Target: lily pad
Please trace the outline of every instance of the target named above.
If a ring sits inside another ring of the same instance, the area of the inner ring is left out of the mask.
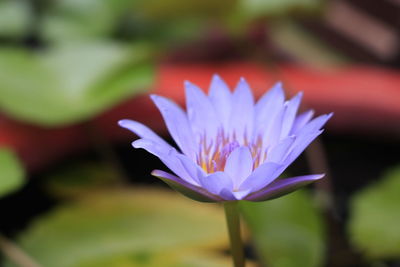
[[[324,243],[324,234],[322,220],[309,195],[304,191],[297,191],[286,196],[274,200],[263,202],[241,202],[241,208],[246,222],[250,230],[258,256],[265,265],[273,267],[294,267],[303,266],[312,267],[321,266],[323,261],[325,248]]]
[[[147,89],[153,80],[154,69],[152,64],[148,62],[149,52],[145,46],[128,47],[115,43],[106,43],[90,43],[70,44],[39,52],[30,52],[20,49],[4,48],[0,50],[0,108],[16,118],[26,121],[46,126],[56,126],[74,123],[88,119],[111,107],[123,99]]]
[[[400,215],[399,211],[400,203],[400,166],[387,172],[379,182],[375,183],[359,192],[351,200],[350,212],[351,216],[348,227],[352,243],[362,252],[366,254],[367,257],[375,259],[383,259],[400,258],[400,234],[399,227]]]
[[[0,148],[0,197],[4,196],[16,190],[22,186],[24,182],[24,169],[16,155],[10,150],[5,148]]]
[[[90,193],[70,204],[60,207],[35,221],[19,238],[19,245],[44,267],[58,267],[125,266],[230,266],[230,257],[222,252],[228,248],[223,210],[217,206],[200,204],[168,191],[141,188],[133,190],[100,191],[96,193]],[[14,266],[10,263],[6,266]]]

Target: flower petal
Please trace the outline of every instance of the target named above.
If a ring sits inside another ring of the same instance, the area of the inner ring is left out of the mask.
[[[270,148],[267,153],[267,162],[269,162],[282,163],[294,142],[296,138],[294,136],[290,136],[281,141],[280,143]]]
[[[204,177],[200,177],[200,182],[203,187],[211,193],[217,195],[221,194],[220,193],[223,189],[227,189],[228,191],[232,191],[233,189],[233,184],[231,179],[226,173],[222,172],[216,172]]]
[[[189,175],[195,182],[195,185],[200,185],[199,177],[207,176],[206,175],[206,173],[193,161],[185,155],[181,154],[177,154],[176,156],[178,157],[183,167]]]
[[[251,153],[248,147],[242,146],[243,147],[238,147],[230,153],[228,157],[225,165],[224,172],[228,174],[231,178],[233,182],[234,188],[236,188],[252,173],[253,165],[253,161]]]
[[[134,148],[142,148],[146,150],[150,153],[156,156],[171,170],[177,175],[187,182],[195,185],[198,184],[198,176],[192,176],[192,173],[189,173],[183,165],[181,159],[177,156],[180,155],[174,148],[170,147],[171,148],[161,146],[157,143],[151,140],[145,139],[140,139],[133,142],[132,144]]]
[[[304,112],[298,116],[296,118],[293,124],[292,131],[291,129],[291,134],[295,134],[305,125],[310,121],[314,114],[314,112],[313,110],[309,110],[305,112]]]
[[[229,131],[231,134],[235,134],[237,141],[243,145],[245,137],[251,138],[253,133],[254,119],[254,99],[250,88],[245,79],[241,78],[232,96],[232,104],[233,104],[231,113]]]
[[[293,124],[295,120],[298,108],[299,108],[300,104],[303,94],[304,93],[300,92],[289,101],[287,102],[287,106],[285,110],[285,113],[283,117],[283,123],[281,132],[280,139],[285,138],[290,132],[293,126]]]
[[[329,114],[323,115],[314,119],[303,127],[298,133],[295,141],[291,149],[285,162],[286,166],[292,163],[305,149],[309,144],[323,132],[323,130],[318,130],[332,117],[333,113]]]
[[[183,153],[187,155],[194,160],[195,157],[195,145],[192,131],[185,113],[181,108],[171,101],[163,97],[155,95],[151,95],[152,99],[160,111],[164,119],[168,129],[172,137],[179,147]]]
[[[224,128],[224,129],[228,129],[230,117],[232,102],[232,95],[229,88],[226,84],[218,75],[214,75],[210,86],[209,93],[209,98],[214,107],[215,111],[221,122]]]
[[[169,185],[170,187],[186,196],[186,197],[202,202],[218,202],[222,200],[222,199],[218,197],[211,194],[203,189],[204,188],[194,186],[177,177],[173,175],[160,170],[153,170],[152,175],[157,177]]]
[[[268,129],[267,127],[262,135],[261,134],[262,138],[263,149],[265,149],[275,145],[279,143],[280,139],[283,121],[283,119],[285,112],[286,106],[282,106],[281,108],[275,116],[275,117],[271,118],[271,122]]]
[[[231,190],[226,189],[222,189],[220,193],[219,192],[219,196],[223,198],[226,201],[233,201],[237,200],[237,199]]]
[[[310,133],[315,132],[321,129],[324,124],[333,116],[333,113],[329,113],[331,114],[326,114],[319,116],[315,118],[311,121],[309,122],[303,127],[301,129],[297,134],[298,136],[302,135],[306,135]]]
[[[241,200],[245,198],[251,191],[250,188],[249,190],[241,191],[233,191],[232,193],[237,200]]]
[[[239,187],[239,191],[243,191],[250,190],[253,192],[258,190],[266,186],[272,182],[279,175],[276,175],[276,171],[283,166],[279,164],[271,162],[268,162],[261,165],[256,169],[253,172]]]
[[[188,118],[193,132],[200,137],[205,135],[208,138],[214,139],[217,135],[217,131],[221,124],[217,116],[213,106],[208,97],[204,94],[202,90],[195,85],[187,81],[185,82],[186,94],[186,101]]]
[[[170,145],[155,133],[149,128],[141,123],[132,120],[126,119],[124,119],[117,122],[122,127],[127,129],[131,131],[137,135],[141,138],[143,138],[151,140],[167,147],[170,147]]]
[[[263,201],[273,199],[289,193],[297,189],[315,181],[322,178],[325,174],[319,174],[317,175],[309,175],[290,178],[280,179],[275,181],[266,187],[262,189],[257,192],[251,194],[244,198],[245,200],[252,201]]]
[[[281,109],[284,103],[284,93],[282,87],[282,83],[278,82],[268,91],[259,99],[255,106],[255,129],[256,139],[260,135],[264,135],[265,132],[268,132],[271,126],[275,119],[275,117]]]

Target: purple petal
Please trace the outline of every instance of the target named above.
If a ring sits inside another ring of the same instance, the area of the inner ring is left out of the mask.
[[[231,190],[226,189],[222,189],[220,193],[219,192],[219,196],[223,198],[226,201],[233,201],[237,200],[237,199]]]
[[[309,111],[304,112],[298,116],[296,118],[293,124],[292,131],[291,129],[291,134],[295,134],[305,125],[310,121],[314,114],[314,111],[312,110],[307,110]]]
[[[231,178],[234,184],[234,188],[236,188],[252,173],[253,165],[253,161],[251,153],[248,147],[241,146],[243,147],[238,147],[228,156],[224,170],[224,172],[228,174]]]
[[[324,130],[319,130],[321,131],[314,132],[310,134],[296,137],[296,139],[294,143],[291,148],[291,151],[288,152],[287,157],[284,161],[284,166],[279,172],[280,175],[287,167],[289,165],[295,160],[296,160],[299,155],[305,150],[305,148],[309,146],[309,144],[313,142],[323,131]]]
[[[209,94],[209,98],[214,107],[215,110],[220,120],[223,125],[224,129],[228,129],[231,110],[232,100],[232,95],[229,88],[226,84],[218,75],[214,75],[210,87]]]
[[[270,148],[267,153],[267,162],[269,162],[282,163],[289,151],[289,150],[295,141],[296,137],[290,136],[281,141],[280,143]]]
[[[283,119],[285,112],[286,107],[284,106],[283,105],[276,115],[275,117],[271,118],[271,122],[269,126],[262,135],[263,145],[263,149],[278,144],[280,140],[281,131],[282,129]]]
[[[199,177],[207,176],[206,175],[206,173],[194,162],[185,155],[181,154],[177,154],[177,156],[181,162],[183,167],[189,175],[196,183],[194,184],[199,185],[200,185],[200,182]]]
[[[146,150],[150,153],[156,156],[171,170],[176,174],[187,182],[197,185],[198,183],[197,175],[192,177],[192,174],[188,172],[182,164],[182,160],[177,156],[180,155],[174,148],[170,147],[164,147],[157,143],[151,140],[143,139],[139,139],[132,143],[133,147],[138,148],[142,148]]]
[[[233,191],[233,184],[231,179],[226,173],[222,172],[216,172],[204,177],[200,177],[200,182],[203,188],[204,188],[208,191],[213,194],[219,195],[222,190],[225,189],[229,191]]]
[[[275,117],[281,109],[284,103],[284,94],[281,82],[277,83],[259,99],[255,106],[255,135],[262,135],[270,129]]]
[[[141,138],[143,138],[148,139],[167,147],[171,147],[170,145],[155,133],[149,128],[141,123],[132,120],[124,119],[125,120],[121,120],[117,123],[122,127],[125,128],[131,131],[137,135]]]
[[[151,175],[158,177],[166,183],[175,190],[192,199],[203,202],[218,202],[223,200],[217,196],[211,194],[202,188],[192,185],[177,177],[173,175],[163,171],[159,170],[154,170]]]
[[[155,95],[151,95],[152,99],[160,111],[163,117],[169,131],[172,137],[179,147],[183,153],[187,155],[193,159],[195,158],[195,146],[194,141],[193,134],[188,121],[187,117],[185,113],[181,108],[171,101],[163,97]]]
[[[241,78],[233,94],[232,99],[233,104],[232,109],[230,120],[230,133],[235,133],[237,140],[243,145],[245,137],[250,138],[252,137],[254,122],[254,101],[252,93],[250,88],[246,81],[242,78]]]
[[[190,82],[186,81],[185,83],[186,93],[186,101],[188,118],[193,132],[199,136],[205,135],[209,138],[215,138],[217,134],[217,131],[221,124],[218,119],[215,110],[208,97],[204,94],[202,90]]]
[[[245,198],[251,191],[250,188],[249,190],[241,191],[233,191],[232,193],[237,200],[241,200]]]
[[[242,191],[250,190],[253,192],[258,190],[266,186],[270,183],[277,177],[276,172],[282,165],[280,164],[275,163],[271,162],[268,162],[261,165],[256,169],[254,171],[239,187],[239,190]]]
[[[298,135],[306,135],[310,133],[315,132],[321,129],[324,124],[333,116],[333,113],[329,113],[331,114],[325,114],[315,118],[304,126],[301,129],[297,134]]]
[[[325,174],[320,174],[316,175],[309,175],[290,178],[280,179],[275,181],[266,187],[260,190],[245,197],[245,200],[252,201],[263,201],[271,199],[276,198],[294,191],[299,188],[317,180],[322,178]]]
[[[285,113],[283,117],[283,123],[280,137],[281,139],[287,137],[290,132],[293,126],[295,119],[303,94],[304,93],[300,92],[289,101],[287,103],[287,107],[285,111]]]

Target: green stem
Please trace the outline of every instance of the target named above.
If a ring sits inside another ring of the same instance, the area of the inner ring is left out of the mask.
[[[226,217],[229,235],[231,247],[231,252],[233,259],[234,267],[244,267],[245,263],[243,245],[241,238],[240,225],[240,218],[238,208],[238,201],[231,201],[229,202],[224,202],[225,215]]]

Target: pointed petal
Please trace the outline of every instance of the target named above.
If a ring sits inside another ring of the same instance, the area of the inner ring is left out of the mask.
[[[300,136],[296,137],[296,139],[291,148],[291,149],[287,155],[286,159],[284,159],[284,167],[281,171],[281,174],[287,166],[291,164],[294,160],[296,160],[299,155],[323,132],[323,130],[319,130],[321,131],[314,132],[307,135]]]
[[[309,144],[315,140],[324,130],[318,130],[332,117],[333,113],[317,117],[303,127],[297,134],[296,139],[291,148],[288,154],[287,159],[285,159],[285,166],[287,166],[293,162],[305,149]]]
[[[304,112],[298,116],[296,118],[293,124],[293,126],[290,134],[295,134],[305,125],[310,121],[314,114],[314,112],[313,110],[309,110],[305,112]]]
[[[224,170],[224,172],[228,174],[231,178],[236,189],[252,172],[253,166],[253,161],[251,153],[248,147],[241,146],[237,148],[228,156]]]
[[[239,187],[239,190],[242,191],[250,190],[253,192],[258,190],[266,186],[272,182],[277,177],[276,172],[282,165],[280,164],[275,163],[271,162],[268,162],[261,165],[256,169],[253,172]]]
[[[177,156],[179,159],[183,167],[189,175],[191,177],[192,177],[195,182],[196,185],[200,186],[200,184],[199,177],[206,176],[206,173],[194,162],[185,155],[181,154],[177,154]]]
[[[283,140],[278,144],[270,148],[267,153],[267,162],[269,162],[282,163],[294,142],[296,138],[293,136],[289,137],[288,137]]]
[[[285,113],[283,117],[283,123],[280,137],[281,139],[287,137],[290,132],[293,126],[296,116],[303,94],[304,93],[300,92],[289,101],[287,103],[287,109],[286,107]]]
[[[187,112],[190,123],[192,130],[198,137],[206,135],[209,138],[213,138],[217,135],[217,131],[221,124],[218,119],[214,108],[209,99],[199,87],[187,81],[185,83]]]
[[[284,93],[282,87],[282,83],[277,83],[259,99],[255,106],[255,134],[258,135],[263,134],[270,131],[271,126],[274,121],[275,117],[282,108],[285,99]]]
[[[263,201],[273,199],[289,193],[297,189],[315,181],[322,178],[325,174],[319,174],[317,175],[309,175],[290,178],[280,179],[275,181],[266,187],[262,189],[257,192],[251,194],[244,198],[245,200],[252,201]]]
[[[117,123],[122,127],[125,128],[131,131],[137,135],[141,138],[143,138],[151,140],[167,147],[170,147],[170,145],[155,133],[149,128],[143,124],[136,121],[131,120],[127,119],[123,119],[125,120],[121,120]]]
[[[172,188],[187,197],[201,202],[218,202],[223,200],[218,197],[211,194],[200,187],[196,187],[173,175],[160,170],[153,170],[152,175],[160,179],[166,183]]]
[[[315,118],[304,126],[298,133],[297,135],[299,136],[302,135],[306,135],[310,133],[315,132],[321,129],[324,124],[333,116],[333,113],[329,113],[331,114],[326,114],[319,116]]]
[[[216,172],[204,177],[200,177],[200,182],[203,188],[204,188],[211,193],[217,195],[219,195],[222,190],[225,189],[232,191],[233,189],[233,184],[231,179],[226,173],[222,172]]]
[[[251,138],[253,133],[254,119],[254,99],[250,88],[246,81],[242,78],[241,78],[233,94],[232,99],[233,104],[232,109],[230,120],[230,133],[235,133],[237,139],[239,143],[243,144],[245,136],[248,138]]]
[[[194,141],[193,134],[188,121],[187,117],[185,113],[181,108],[171,101],[163,97],[155,95],[151,95],[152,99],[160,111],[163,117],[169,131],[172,137],[179,147],[183,153],[194,159],[195,157],[195,146]]]
[[[264,134],[261,134],[263,142],[262,141],[263,147],[263,149],[273,146],[279,143],[280,139],[283,121],[283,119],[285,112],[286,107],[283,105],[276,115],[274,116],[276,117],[271,118],[271,122],[269,126],[270,127],[265,130]]]
[[[150,140],[144,139],[139,139],[132,143],[133,147],[138,148],[142,148],[146,150],[150,153],[156,156],[171,170],[177,175],[189,183],[196,185],[198,184],[198,180],[197,175],[192,177],[192,173],[189,173],[182,164],[182,160],[178,157],[179,153],[172,147],[168,148],[160,146],[159,144]]]
[[[209,98],[214,107],[215,111],[221,122],[225,130],[228,128],[231,110],[232,102],[232,95],[229,88],[226,84],[218,75],[214,75],[210,86],[209,93]]]

